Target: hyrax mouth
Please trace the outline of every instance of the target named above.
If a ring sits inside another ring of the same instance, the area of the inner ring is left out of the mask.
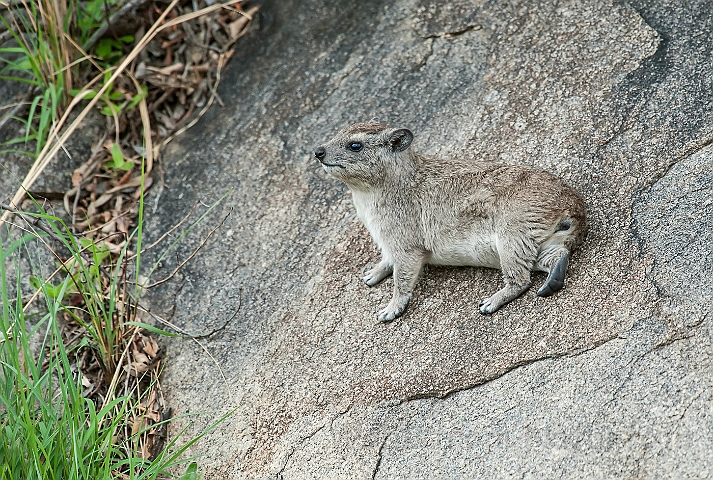
[[[323,167],[333,167],[346,168],[342,165],[338,164],[334,164],[323,161],[320,160],[320,164],[321,163]]]

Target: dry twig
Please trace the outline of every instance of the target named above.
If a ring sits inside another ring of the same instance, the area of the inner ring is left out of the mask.
[[[208,234],[201,242],[191,253],[184,261],[180,262],[176,268],[167,276],[160,280],[145,286],[146,290],[164,283],[174,277],[182,267],[183,268],[203,247],[211,237],[218,229],[222,227],[225,222],[232,212],[232,207],[230,212],[225,216],[221,222],[208,233]]]

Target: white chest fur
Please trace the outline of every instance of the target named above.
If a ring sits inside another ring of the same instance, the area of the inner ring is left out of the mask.
[[[370,192],[352,191],[352,197],[358,217],[366,227],[370,233],[372,237],[384,256],[390,258],[390,253],[382,234],[381,224],[380,219],[376,218],[375,214],[376,208],[376,197]]]

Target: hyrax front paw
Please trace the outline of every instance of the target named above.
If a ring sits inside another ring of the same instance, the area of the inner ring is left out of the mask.
[[[479,310],[481,314],[488,315],[493,313],[499,309],[501,305],[493,302],[493,298],[492,296],[480,302],[479,306]]]
[[[378,315],[378,319],[380,322],[387,323],[392,321],[397,318],[403,314],[404,309],[398,310],[387,307],[380,311]]]
[[[364,277],[363,276],[363,280],[369,287],[376,285],[384,279],[391,275],[393,271],[393,267],[387,264],[380,263],[373,268],[367,271]]]
[[[404,295],[397,298],[393,298],[389,303],[386,308],[380,311],[378,315],[378,320],[381,322],[389,322],[401,316],[405,310],[410,300],[411,296],[409,295]]]
[[[522,285],[508,284],[500,290],[487,299],[483,300],[480,304],[479,309],[480,313],[485,314],[491,314],[495,312],[500,308],[523,294],[530,286],[529,282]]]

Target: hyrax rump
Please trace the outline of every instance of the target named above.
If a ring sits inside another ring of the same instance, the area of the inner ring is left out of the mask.
[[[377,316],[380,321],[387,322],[399,317],[405,310],[424,264],[501,268],[505,286],[480,304],[480,313],[490,314],[521,295],[531,286],[531,270],[548,272],[548,278],[536,294],[548,297],[563,287],[570,251],[580,243],[586,230],[585,206],[579,194],[554,175],[537,168],[503,164],[427,157],[410,150],[413,133],[406,128],[393,128],[377,123],[359,123],[342,130],[332,140],[316,149],[314,153],[326,172],[342,181],[350,188],[357,214],[382,252],[381,261],[364,275],[366,285],[373,286],[393,273],[394,287],[392,300]]]

